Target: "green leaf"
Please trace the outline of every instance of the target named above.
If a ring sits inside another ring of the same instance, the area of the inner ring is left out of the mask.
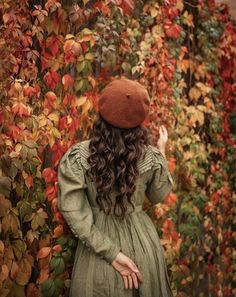
[[[84,82],[83,80],[78,80],[80,81],[76,81],[74,85],[75,89],[77,92],[81,90],[83,88]]]
[[[94,55],[91,53],[87,53],[85,56],[86,61],[87,60],[91,60],[91,62],[94,58]]]
[[[86,64],[86,62],[84,61],[77,63],[76,67],[77,71],[77,73],[78,73],[82,72]]]
[[[54,296],[56,291],[56,287],[55,282],[51,279],[49,279],[47,280],[41,284],[41,286],[42,292],[44,297],[52,297]]]
[[[59,256],[61,257],[53,257],[50,263],[50,266],[53,271],[54,269],[54,273],[57,275],[58,275],[64,272],[65,270],[65,263],[63,257]]]

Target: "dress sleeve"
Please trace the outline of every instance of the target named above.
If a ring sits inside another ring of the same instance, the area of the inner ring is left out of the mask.
[[[153,165],[151,170],[151,174],[150,179],[147,184],[146,193],[146,194],[148,198],[152,203],[152,204],[156,204],[162,202],[163,202],[164,198],[172,191],[174,182],[169,170],[167,161],[158,148],[153,147],[152,155]]]
[[[94,223],[92,210],[89,203],[86,192],[87,185],[85,180],[83,168],[80,161],[79,144],[73,146],[65,153],[60,161],[58,168],[58,208],[74,235],[80,239],[90,249],[91,249],[102,258],[104,258],[110,265],[116,256],[121,250],[121,248],[105,234],[99,230]]]

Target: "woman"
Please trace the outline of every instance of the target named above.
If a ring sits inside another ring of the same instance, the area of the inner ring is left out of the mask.
[[[160,135],[157,148],[149,144],[149,136],[147,130],[142,124],[148,115],[150,100],[147,90],[140,83],[124,78],[114,80],[105,87],[101,93],[98,103],[98,117],[93,127],[91,139],[83,141],[72,146],[63,156],[58,167],[58,206],[63,216],[78,240],[71,279],[70,297],[168,297],[173,296],[170,285],[163,251],[158,234],[152,221],[142,208],[145,196],[154,204],[162,201],[171,191],[173,187],[173,180],[170,174],[165,156],[165,148],[168,136],[163,125],[160,129]]]

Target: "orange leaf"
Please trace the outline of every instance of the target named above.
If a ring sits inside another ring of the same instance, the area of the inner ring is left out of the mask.
[[[164,200],[164,202],[168,205],[175,205],[177,201],[177,197],[175,193],[170,193]]]
[[[81,45],[74,40],[70,39],[71,40],[66,40],[65,45],[64,43],[65,60],[66,64],[73,63],[77,62],[77,58],[79,53],[82,53],[82,50]]]
[[[21,102],[19,102],[15,103],[12,107],[12,112],[14,115],[18,115],[19,117],[26,116],[30,116],[31,112],[31,108],[28,106],[27,106]]]
[[[56,97],[55,93],[50,91],[51,92],[47,92],[45,95],[44,106],[50,111],[56,107],[56,101],[57,97]]]
[[[56,213],[58,210],[58,205],[57,198],[54,198],[51,202],[51,208],[54,213]]]
[[[10,270],[10,275],[11,279],[15,280],[17,276],[18,270],[19,269],[18,265],[14,260],[12,263],[11,272]]]
[[[19,267],[16,279],[16,283],[22,286],[23,286],[27,284],[31,276],[32,268],[31,264],[27,258],[22,258],[19,263]]]
[[[50,254],[51,250],[51,247],[44,247],[40,249],[37,254],[37,259],[41,259],[46,257]]]
[[[38,280],[39,284],[40,284],[47,280],[49,276],[49,269],[47,268],[43,269],[40,269],[40,276]]]
[[[4,251],[4,244],[2,240],[0,240],[0,253],[3,253]]]
[[[62,225],[61,224],[59,225],[54,229],[53,238],[57,238],[61,236],[63,234],[64,230]]]
[[[63,84],[66,91],[68,88],[72,88],[74,83],[74,78],[68,74],[67,74],[63,76],[62,81]]]

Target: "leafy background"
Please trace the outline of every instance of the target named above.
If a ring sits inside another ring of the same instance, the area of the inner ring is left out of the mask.
[[[145,124],[151,131],[154,145],[158,137],[158,128],[161,123],[168,127],[169,143],[167,154],[170,170],[175,181],[174,191],[165,199],[164,203],[152,206],[146,200],[145,209],[157,227],[164,248],[173,290],[175,296],[222,297],[236,296],[233,263],[235,259],[235,208],[236,152],[236,24],[229,14],[228,7],[222,4],[215,4],[214,0],[172,0],[158,1],[110,0],[96,1],[92,0],[64,1],[57,0],[27,1],[2,0],[0,4],[0,96],[1,150],[0,191],[0,297],[47,296],[68,296],[73,259],[76,241],[57,208],[57,168],[59,160],[68,148],[76,142],[88,139],[97,106],[97,94],[109,81],[111,76],[124,76],[138,80],[147,87],[152,99],[150,119]]]

